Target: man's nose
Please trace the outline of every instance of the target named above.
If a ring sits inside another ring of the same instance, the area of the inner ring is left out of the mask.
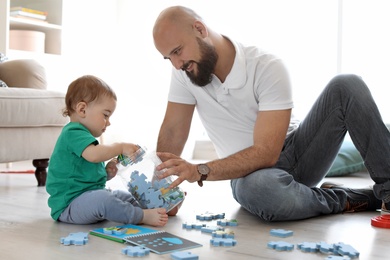
[[[174,69],[180,70],[183,66],[184,62],[178,58],[170,58],[172,65],[176,68]]]

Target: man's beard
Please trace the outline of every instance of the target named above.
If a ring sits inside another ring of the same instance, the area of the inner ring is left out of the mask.
[[[201,59],[199,62],[191,61],[197,64],[197,72],[196,76],[193,72],[186,71],[185,68],[187,66],[183,66],[183,68],[193,84],[197,85],[202,87],[208,84],[212,81],[212,73],[213,73],[218,59],[218,55],[215,50],[214,46],[208,44],[202,41],[201,39],[197,38],[198,43],[201,54]]]

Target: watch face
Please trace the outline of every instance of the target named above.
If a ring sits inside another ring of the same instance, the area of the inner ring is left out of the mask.
[[[198,164],[198,172],[203,175],[207,175],[209,172],[209,168],[208,166],[204,164],[200,164],[199,166]]]

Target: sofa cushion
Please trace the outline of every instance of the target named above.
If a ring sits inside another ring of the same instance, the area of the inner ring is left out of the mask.
[[[9,87],[27,88],[42,89],[46,89],[47,85],[46,76],[44,67],[34,60],[30,59],[21,59],[19,60],[14,60],[2,62],[0,64],[0,80],[4,81]]]
[[[338,154],[326,176],[326,177],[330,177],[343,176],[361,171],[365,170],[364,162],[360,154],[350,139],[346,139],[343,143]]]
[[[0,116],[1,128],[6,127],[30,127],[53,126],[62,126],[68,122],[68,118],[62,116],[62,110],[65,106],[64,100],[65,94],[61,92],[37,89],[21,88],[0,88]]]

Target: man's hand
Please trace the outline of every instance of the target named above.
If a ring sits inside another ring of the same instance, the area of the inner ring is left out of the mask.
[[[201,178],[197,170],[197,166],[186,161],[178,156],[171,153],[163,152],[156,152],[157,156],[164,162],[156,167],[156,170],[160,171],[165,170],[159,177],[161,179],[165,178],[169,176],[176,175],[177,179],[173,181],[169,188],[173,188],[177,186],[186,180],[191,183],[198,181]]]

